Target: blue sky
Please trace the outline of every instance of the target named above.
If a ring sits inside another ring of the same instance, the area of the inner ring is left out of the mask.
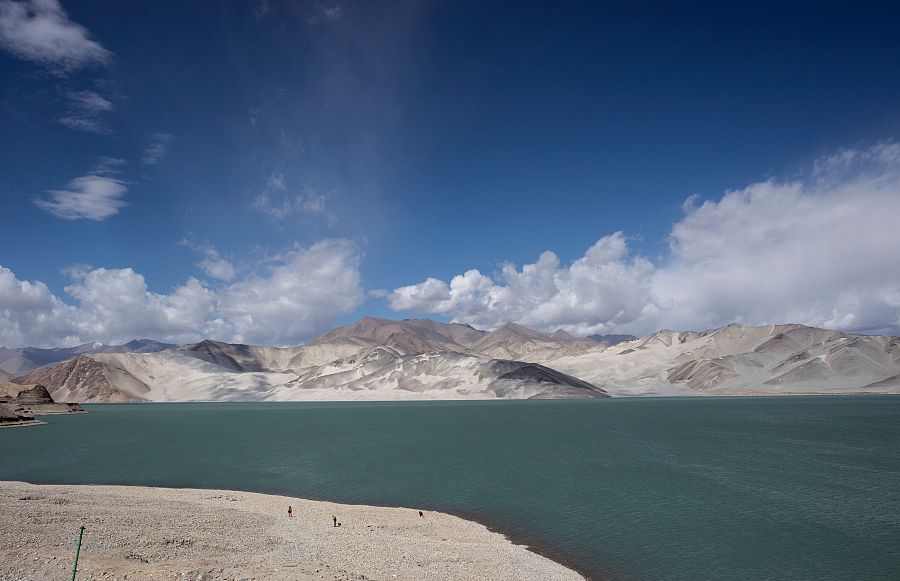
[[[665,326],[699,329],[735,321],[758,324],[792,321],[851,330],[895,333],[900,325],[900,243],[888,220],[900,202],[900,37],[900,9],[890,3],[619,3],[241,2],[237,3],[0,1],[0,324],[0,344],[58,344],[148,336],[179,341],[208,337],[274,344],[297,343],[358,316],[430,316],[489,328],[511,319],[545,330],[643,333]]]

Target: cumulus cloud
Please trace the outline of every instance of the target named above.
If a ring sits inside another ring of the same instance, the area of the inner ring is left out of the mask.
[[[109,133],[109,128],[103,115],[113,109],[113,103],[98,93],[91,91],[85,90],[83,91],[70,91],[67,95],[69,102],[69,109],[66,114],[58,119],[60,123],[70,128],[94,133],[103,134]]]
[[[542,253],[535,263],[525,265],[519,270],[514,264],[506,264],[495,278],[489,277],[474,269],[453,277],[449,283],[432,278],[418,284],[395,289],[389,298],[391,308],[400,311],[452,315],[454,320],[467,322],[480,327],[492,328],[508,321],[516,321],[534,328],[548,330],[563,328],[571,332],[585,334],[613,329],[634,322],[642,315],[644,307],[651,299],[652,264],[643,257],[629,255],[626,239],[621,231],[602,238],[581,257],[568,265],[562,265],[557,255],[549,251]]]
[[[173,138],[172,134],[160,132],[152,136],[151,142],[145,150],[143,156],[142,161],[144,165],[157,165],[167,154]]]
[[[263,273],[248,277],[229,286],[220,292],[219,312],[228,336],[241,342],[290,343],[327,329],[339,315],[352,312],[361,304],[364,295],[360,282],[359,266],[360,256],[354,245],[347,240],[328,240],[306,247],[297,246],[274,257]]]
[[[78,312],[55,296],[43,282],[37,281],[33,282],[18,279],[12,271],[0,265],[0,341],[6,346],[73,344],[77,342],[77,335],[71,321]]]
[[[327,196],[315,192],[308,186],[304,186],[300,192],[290,192],[283,174],[273,173],[266,178],[266,182],[262,191],[253,198],[253,208],[278,220],[283,220],[290,217],[300,215],[318,215],[323,216],[329,220],[333,219],[327,211]]]
[[[65,288],[69,302],[54,294],[43,282],[20,280],[10,269],[0,266],[0,345],[13,347],[26,345],[41,346],[71,345],[94,340],[117,343],[140,337],[150,337],[179,342],[211,337],[223,340],[253,342],[264,344],[295,344],[330,328],[337,317],[353,311],[363,299],[358,269],[360,258],[354,244],[344,240],[328,240],[308,247],[296,246],[267,260],[263,270],[215,289],[194,277],[162,294],[151,291],[142,275],[129,268],[108,269],[79,266],[65,271],[72,281]]]
[[[165,295],[149,291],[144,277],[130,268],[115,269],[95,268],[91,269],[73,269],[69,273],[73,280],[72,284],[65,287],[66,292],[80,303],[71,319],[78,337],[104,338],[122,341],[139,337],[168,337],[178,339],[194,336],[200,330],[204,329],[206,320],[214,308],[215,294],[194,277]]]
[[[816,161],[806,178],[790,181],[770,180],[725,193],[720,199],[699,203],[695,197],[686,200],[684,217],[674,225],[669,236],[670,257],[655,266],[643,257],[632,257],[621,232],[601,238],[584,256],[564,266],[551,251],[519,270],[508,264],[493,278],[473,269],[446,282],[432,277],[418,284],[396,288],[387,296],[392,310],[449,315],[455,320],[491,328],[511,319],[546,331],[560,327],[575,334],[616,331],[643,333],[662,328],[705,329],[736,321],[754,324],[797,322],[836,329],[900,333],[900,232],[895,223],[900,211],[900,146],[888,143],[863,150],[844,150]]]
[[[59,218],[67,220],[76,220],[83,219],[97,221],[102,221],[116,214],[127,204],[122,198],[127,191],[126,183],[115,177],[106,168],[98,172],[73,179],[68,185],[68,189],[50,190],[50,198],[35,198],[34,203],[40,208]]]
[[[900,214],[900,145],[884,144],[865,150],[845,150],[816,161],[808,179],[783,182],[771,180],[726,193],[721,199],[687,208],[685,217],[674,226],[670,235],[671,261],[657,272],[654,284],[660,323],[665,326],[703,328],[734,320],[755,323],[794,321],[829,328],[897,333],[900,329],[900,235],[895,218]]]
[[[113,54],[92,38],[87,29],[69,19],[68,15],[57,0],[0,0],[0,47],[22,59],[38,63],[59,74],[63,74],[86,66],[107,64],[111,59]]]
[[[167,294],[158,294],[149,291],[143,277],[131,269],[76,268],[69,271],[72,283],[65,288],[66,292],[78,301],[78,305],[69,305],[52,293],[44,283],[19,280],[11,270],[0,266],[0,344],[11,346],[31,345],[42,346],[69,345],[96,339],[112,342],[119,342],[138,337],[165,337],[180,338],[196,335],[198,329],[202,329],[215,297],[198,280],[192,279]]]

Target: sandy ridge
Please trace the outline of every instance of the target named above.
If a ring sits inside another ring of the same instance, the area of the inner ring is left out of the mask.
[[[426,512],[423,518],[413,509],[347,505],[252,493],[216,490],[152,488],[124,486],[67,486],[0,481],[0,580],[69,578],[79,525],[86,524],[78,579],[264,579],[268,580],[459,579],[523,579],[566,580],[583,579],[580,575],[509,540],[477,523],[442,513]],[[287,518],[287,505],[292,504],[296,517]],[[343,525],[337,529],[332,526],[332,513]]]

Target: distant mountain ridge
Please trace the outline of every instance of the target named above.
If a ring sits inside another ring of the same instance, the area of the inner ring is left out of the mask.
[[[0,347],[0,376],[12,377],[26,373],[38,368],[67,360],[82,354],[113,352],[145,353],[159,351],[175,347],[175,345],[148,339],[131,340],[125,344],[112,346],[97,342],[87,343],[73,347],[63,348],[43,348],[27,347],[11,349]]]
[[[338,399],[485,399],[508,398],[607,397],[604,391],[584,381],[541,364],[537,360],[553,355],[576,354],[602,345],[590,340],[570,338],[557,340],[513,323],[490,332],[480,331],[466,325],[440,323],[426,319],[388,320],[368,317],[324,335],[304,346],[282,348],[234,344],[208,340],[150,353],[104,353],[83,354],[55,366],[40,368],[15,380],[48,385],[57,398],[66,401],[295,400]]]
[[[575,338],[561,329],[547,335],[511,322],[491,331],[480,331],[467,325],[442,323],[427,319],[390,320],[368,317],[329,332],[305,345],[282,348],[224,343],[212,340],[142,353],[115,351],[82,354],[56,365],[38,369],[14,381],[46,385],[55,399],[63,401],[159,401],[468,399],[605,397],[610,395],[761,395],[827,393],[900,393],[900,337],[856,335],[798,325],[749,326],[734,324],[703,332],[660,331],[635,340],[621,335]]]

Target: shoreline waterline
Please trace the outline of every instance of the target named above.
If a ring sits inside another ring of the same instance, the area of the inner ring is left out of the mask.
[[[394,574],[404,578],[450,577],[454,578],[563,579],[581,579],[583,574],[520,543],[484,524],[445,512],[427,510],[424,517],[418,517],[418,508],[348,504],[239,490],[120,485],[52,484],[0,480],[0,513],[11,526],[4,527],[11,537],[27,536],[29,531],[15,531],[16,518],[32,519],[17,523],[26,529],[38,528],[41,539],[48,539],[45,547],[13,547],[0,535],[0,554],[8,555],[0,573],[10,575],[16,555],[29,558],[24,567],[40,560],[54,572],[55,559],[71,548],[64,542],[60,550],[50,545],[59,523],[50,524],[57,512],[89,511],[84,516],[91,534],[109,533],[113,539],[136,531],[120,529],[120,522],[141,522],[149,511],[163,530],[174,509],[189,510],[196,522],[181,531],[161,530],[163,546],[173,541],[168,536],[173,533],[181,547],[220,543],[231,531],[247,534],[246,521],[250,520],[252,537],[284,533],[289,522],[301,527],[298,539],[284,537],[277,542],[280,551],[262,559],[216,559],[214,552],[196,555],[193,562],[203,562],[201,569],[217,570],[209,578],[237,578],[247,571],[276,579],[286,560],[298,559],[297,547],[303,547],[305,557],[324,562],[292,565],[288,578],[310,579],[329,578],[340,570],[351,578],[385,577]],[[150,561],[139,555],[161,549],[151,542],[148,546],[129,547],[127,541],[114,552],[132,551],[117,560],[110,551],[81,553],[86,564],[85,574],[124,574],[126,568],[141,578],[163,578],[193,561],[166,562],[176,554],[165,553],[162,561]],[[332,533],[329,514],[340,514],[340,534],[354,537],[345,544],[323,541],[323,535]],[[204,524],[209,519],[216,521],[216,532],[208,534]],[[239,511],[240,519],[229,521],[223,514]],[[290,519],[284,513],[291,504],[296,516]],[[290,550],[282,545],[293,542],[298,546]],[[65,522],[76,529],[81,522]],[[306,566],[305,577],[295,576]],[[431,552],[431,558],[422,557],[422,551]],[[378,533],[375,542],[368,533]],[[440,566],[449,566],[451,570],[439,570]],[[20,514],[35,510],[37,515]]]

